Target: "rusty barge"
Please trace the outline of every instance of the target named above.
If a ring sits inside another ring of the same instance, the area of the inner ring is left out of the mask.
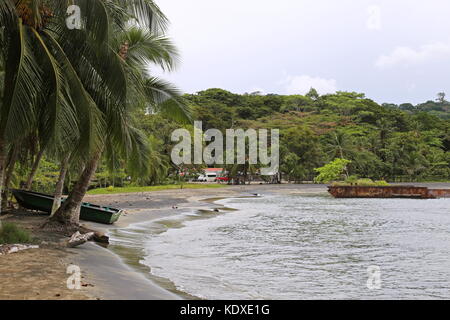
[[[334,198],[398,198],[423,199],[450,198],[450,189],[430,189],[426,187],[404,186],[329,186],[328,191]]]

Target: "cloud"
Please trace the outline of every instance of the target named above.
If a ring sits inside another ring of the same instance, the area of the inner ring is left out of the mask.
[[[288,76],[283,82],[285,85],[285,91],[289,94],[306,94],[311,88],[315,88],[318,92],[320,94],[334,93],[338,90],[337,83],[335,79],[328,79],[317,77],[313,77],[306,75],[302,75],[300,76]]]
[[[368,15],[369,15],[366,23],[366,27],[370,30],[380,30],[382,29],[381,16],[381,9],[378,5],[374,5],[367,8]]]
[[[398,65],[407,66],[414,65],[422,63],[441,57],[446,56],[450,56],[450,44],[440,42],[421,46],[419,49],[415,49],[408,47],[400,46],[402,47],[396,47],[390,54],[386,55],[381,55],[377,60],[375,64],[377,68],[383,68],[390,67]]]

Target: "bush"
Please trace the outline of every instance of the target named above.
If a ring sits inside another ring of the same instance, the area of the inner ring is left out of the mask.
[[[112,186],[110,186],[105,189],[109,192],[110,192],[114,191],[114,187]]]
[[[347,165],[351,163],[351,161],[346,159],[336,158],[331,162],[320,168],[313,169],[320,174],[313,179],[317,183],[327,183],[338,180],[343,174],[346,169]]]
[[[0,228],[0,244],[10,244],[27,243],[31,242],[31,238],[28,232],[25,230],[12,223],[3,223],[1,227]]]
[[[357,183],[359,179],[357,175],[353,175],[349,177],[345,180],[345,183],[351,184],[349,185],[355,184]]]
[[[355,179],[354,177],[350,177],[350,178],[343,182],[337,182],[333,183],[333,186],[390,186],[388,185],[390,184],[383,180],[374,181],[370,179],[365,178],[361,179]]]
[[[372,179],[365,178],[361,178],[363,179],[358,179],[354,184],[358,186],[373,186],[377,185],[375,183]]]
[[[379,180],[375,181],[375,184],[378,186],[387,186],[391,185],[387,182],[383,180]]]

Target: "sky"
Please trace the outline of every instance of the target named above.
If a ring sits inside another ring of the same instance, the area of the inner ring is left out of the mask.
[[[353,91],[365,93],[367,97],[381,103],[419,103],[435,99],[438,92],[446,92],[450,97],[450,0],[440,0],[281,0],[155,0],[171,22],[169,34],[180,51],[181,61],[176,70],[169,74],[158,70],[153,71],[163,78],[172,81],[185,93],[193,93],[210,88],[221,88],[237,93],[260,91],[266,94],[305,94],[312,86],[322,94],[338,91]]]

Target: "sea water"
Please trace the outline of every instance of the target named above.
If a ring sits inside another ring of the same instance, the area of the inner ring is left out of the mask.
[[[201,298],[212,299],[450,299],[450,199],[423,200],[407,199],[335,199],[327,195],[270,195],[256,198],[234,198],[222,200],[217,203],[238,210],[217,212],[207,211],[199,212],[193,211],[145,224],[135,225],[115,232],[113,238],[115,246],[140,246],[142,254],[140,263],[149,267],[152,275],[170,280],[177,289]]]

